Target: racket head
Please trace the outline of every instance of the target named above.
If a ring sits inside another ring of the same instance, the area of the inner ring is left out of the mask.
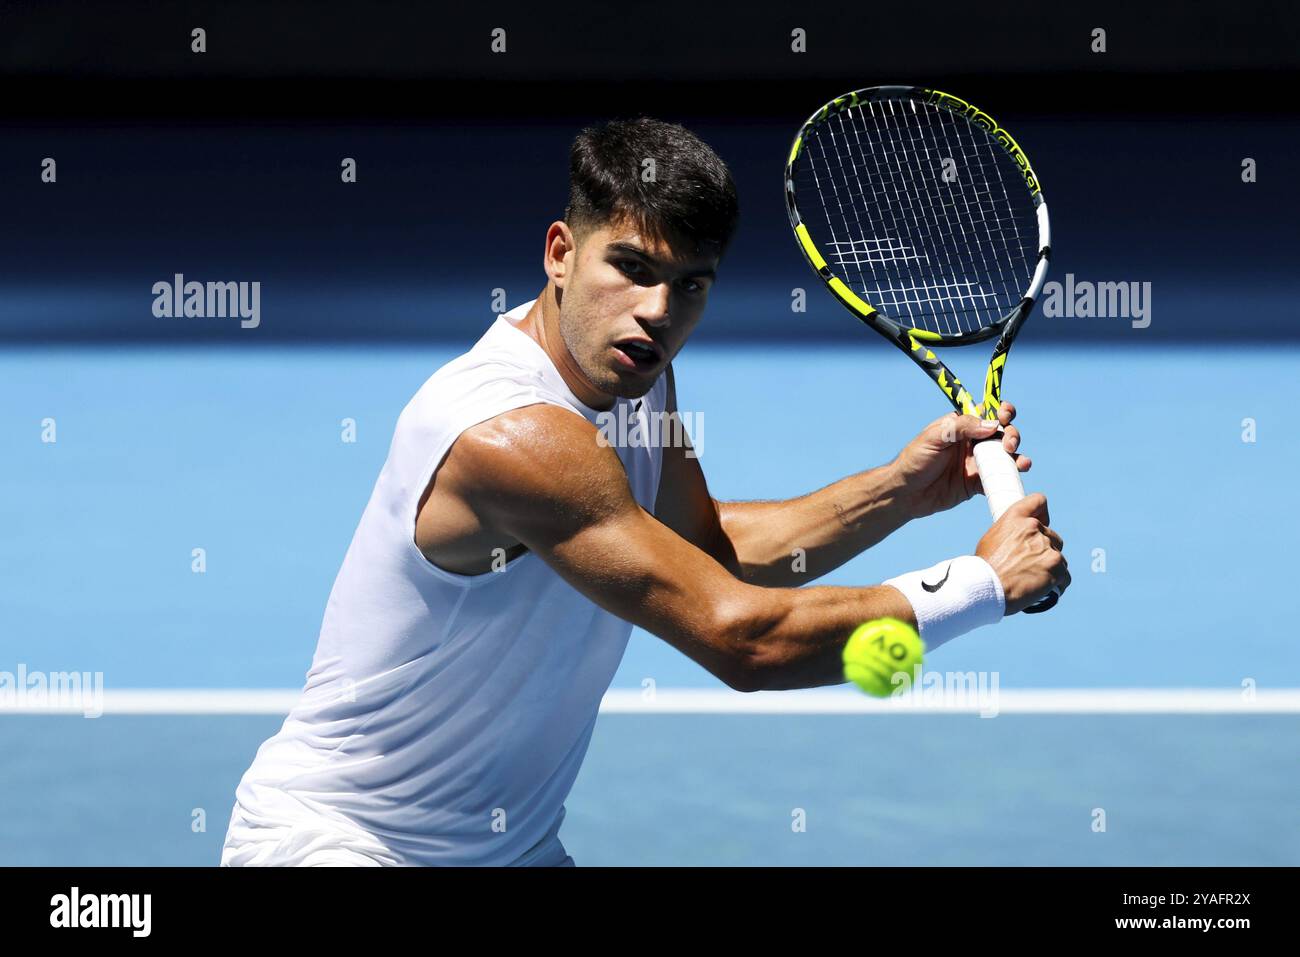
[[[962,99],[920,86],[883,86],[861,89],[833,99],[808,118],[795,138],[785,167],[785,193],[790,221],[805,257],[844,306],[906,351],[917,352],[917,345],[965,345],[1001,335],[1000,352],[1006,351],[1044,284],[1050,252],[1050,227],[1041,185],[1023,149],[991,117]]]

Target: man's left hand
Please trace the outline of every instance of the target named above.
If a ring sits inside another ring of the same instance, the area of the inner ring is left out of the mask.
[[[982,490],[972,450],[972,442],[989,437],[997,431],[994,423],[975,416],[951,413],[931,423],[902,450],[892,465],[902,486],[909,513],[912,518],[922,517],[952,508]],[[1016,455],[1021,437],[1018,429],[1010,425],[1016,414],[1013,404],[1004,401],[999,408],[997,424],[1003,429],[1003,447],[1015,457],[1020,472],[1027,472],[1032,464],[1028,456]]]

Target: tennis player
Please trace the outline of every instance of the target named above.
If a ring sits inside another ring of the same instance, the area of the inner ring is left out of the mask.
[[[660,637],[736,690],[795,689],[842,682],[841,648],[856,624],[885,615],[915,623],[930,648],[1031,605],[1070,577],[1041,494],[1017,503],[967,552],[869,587],[804,587],[908,522],[953,507],[980,490],[969,444],[997,427],[953,413],[930,424],[891,461],[790,501],[732,503],[714,500],[687,440],[666,444],[645,438],[678,408],[671,363],[700,322],[738,211],[731,173],[710,148],[680,126],[642,118],[582,131],[572,146],[568,208],[545,232],[542,292],[500,316],[473,348],[432,374],[401,413],[385,463],[333,587],[304,691],[280,731],[264,744],[240,784],[222,856],[222,865],[571,865],[558,834],[566,800],[586,751],[601,702],[635,624]],[[999,410],[1009,452],[1020,445],[1012,406]],[[622,443],[607,425],[620,418],[643,426]]]

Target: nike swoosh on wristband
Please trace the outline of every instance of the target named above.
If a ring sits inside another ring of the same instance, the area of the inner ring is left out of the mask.
[[[947,581],[951,571],[951,562],[946,570],[943,578],[937,583],[932,585],[922,580],[921,585],[922,589],[929,593],[933,593],[939,591]]]

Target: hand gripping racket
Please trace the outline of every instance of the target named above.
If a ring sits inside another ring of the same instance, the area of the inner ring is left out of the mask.
[[[805,122],[794,141],[785,169],[785,192],[790,221],[804,255],[832,294],[856,317],[899,347],[936,382],[958,413],[979,414],[971,394],[935,354],[933,348],[973,344],[998,337],[985,378],[983,417],[996,420],[1007,356],[1045,281],[1050,249],[1048,210],[1037,178],[1022,148],[990,116],[963,100],[935,90],[906,86],[884,86],[857,90],[826,103]],[[1002,446],[1002,432],[975,444],[973,452],[994,522],[1025,493],[1014,461]],[[1058,590],[1025,611],[1044,612],[1058,601]]]

